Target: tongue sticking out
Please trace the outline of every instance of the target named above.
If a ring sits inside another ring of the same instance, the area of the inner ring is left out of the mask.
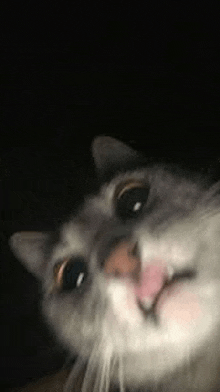
[[[167,278],[167,270],[164,262],[153,260],[143,269],[143,270],[140,276],[140,280],[138,284],[136,285],[135,286],[135,293],[138,299],[142,300],[147,299],[153,300],[155,298],[162,288]]]
[[[122,302],[120,308],[120,300],[116,299],[116,306],[120,313],[120,317],[131,320],[132,313],[126,314],[126,306],[133,309],[137,299],[145,310],[152,306],[153,302],[157,299],[156,304],[156,312],[162,315],[163,320],[173,321],[184,327],[192,324],[201,316],[202,312],[198,296],[193,292],[188,291],[188,289],[180,284],[176,284],[164,290],[158,298],[158,295],[162,289],[168,277],[168,270],[165,261],[158,259],[149,260],[145,266],[141,265],[140,258],[135,255],[132,251],[128,242],[121,242],[110,254],[105,261],[104,270],[107,276],[117,277],[124,280],[127,290],[126,302]],[[137,317],[133,320],[136,324]]]

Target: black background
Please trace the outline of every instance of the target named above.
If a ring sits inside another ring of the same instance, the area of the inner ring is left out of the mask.
[[[82,198],[83,192],[89,190],[92,167],[90,155],[90,144],[95,135],[103,134],[116,137],[145,152],[148,156],[169,158],[184,163],[204,167],[219,159],[220,104],[219,49],[219,11],[211,2],[177,1],[142,2],[112,1],[9,1],[1,3],[1,89],[2,93],[0,138],[1,218],[1,340],[1,375],[3,387],[18,386],[53,371],[63,364],[63,354],[56,354],[56,346],[42,324],[37,305],[38,289],[35,281],[14,258],[8,247],[8,238],[14,231],[34,229],[44,230],[54,228],[73,208],[75,203]]]

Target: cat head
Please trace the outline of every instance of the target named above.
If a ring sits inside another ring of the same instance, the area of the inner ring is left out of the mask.
[[[93,155],[101,186],[95,194],[87,196],[74,216],[64,223],[55,234],[32,232],[15,233],[9,242],[17,258],[42,282],[43,296],[42,306],[44,315],[62,343],[72,352],[89,361],[91,369],[107,367],[114,380],[119,381],[121,372],[125,382],[137,385],[144,382],[151,383],[160,380],[201,354],[212,336],[218,335],[220,320],[220,289],[219,238],[220,228],[218,184],[210,187],[194,176],[185,175],[180,171],[161,165],[148,165],[142,156],[126,145],[109,137],[98,137],[93,144]]]

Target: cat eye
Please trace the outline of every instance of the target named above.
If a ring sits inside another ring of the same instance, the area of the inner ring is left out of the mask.
[[[116,193],[116,213],[122,220],[126,220],[135,218],[139,216],[143,209],[143,208],[147,201],[149,193],[149,187],[141,182],[135,181],[125,183],[123,187],[120,187]]]
[[[56,283],[57,286],[63,291],[69,291],[80,287],[84,282],[86,278],[88,273],[87,269],[87,265],[82,257],[74,257],[57,264],[54,269],[54,275]]]

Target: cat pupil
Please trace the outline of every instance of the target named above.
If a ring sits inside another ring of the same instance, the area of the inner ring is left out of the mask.
[[[143,208],[147,201],[149,190],[145,187],[139,188],[141,187],[136,187],[138,188],[133,188],[124,192],[117,202],[116,208],[116,212],[119,217],[123,220],[125,220],[135,218],[140,214]]]
[[[65,291],[72,290],[78,287],[83,283],[85,279],[87,274],[87,270],[86,265],[83,259],[79,258],[75,259],[74,259],[67,263],[67,264],[63,272],[62,289]]]

